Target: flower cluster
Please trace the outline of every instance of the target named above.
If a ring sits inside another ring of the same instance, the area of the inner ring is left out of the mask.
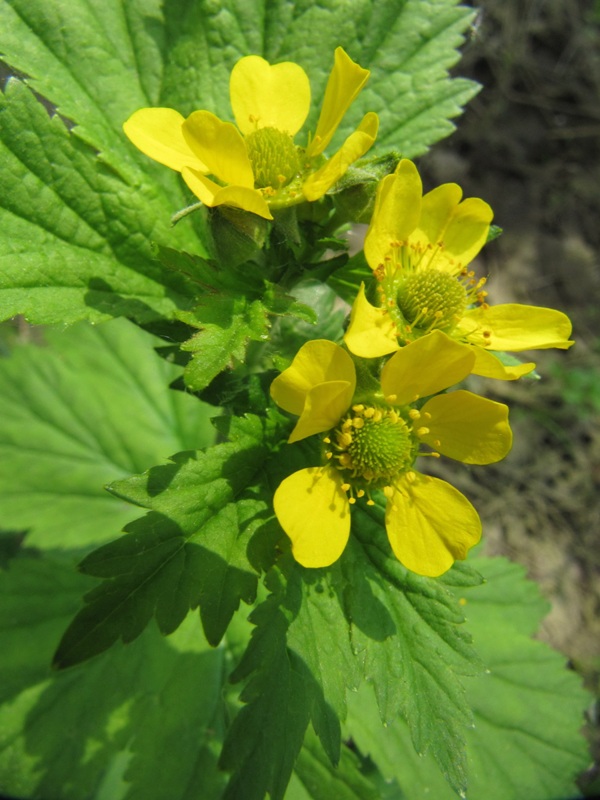
[[[365,257],[374,274],[370,288],[360,285],[342,347],[327,340],[308,341],[271,387],[272,398],[282,409],[299,417],[288,442],[294,442],[319,433],[322,437],[323,464],[294,472],[281,483],[274,496],[275,514],[292,543],[294,558],[306,567],[327,567],[340,557],[350,536],[352,506],[359,502],[373,505],[375,493],[381,492],[386,502],[385,524],[391,548],[401,563],[418,574],[434,577],[443,574],[481,538],[481,520],[468,499],[444,480],[420,473],[415,465],[420,457],[444,455],[467,464],[492,464],[507,455],[512,443],[507,406],[460,389],[449,390],[471,374],[507,380],[517,379],[534,369],[535,363],[507,365],[493,353],[538,348],[569,348],[571,327],[568,317],[556,310],[513,304],[490,306],[484,284],[468,267],[488,239],[492,210],[480,198],[462,199],[461,188],[447,183],[423,196],[420,176],[413,162],[402,159],[395,172],[380,181],[372,220],[364,242]]]
[[[482,465],[497,462],[509,452],[512,442],[507,406],[455,386],[471,375],[513,381],[531,372],[536,364],[505,357],[506,353],[537,349],[570,347],[571,321],[557,310],[517,304],[490,305],[485,277],[477,278],[470,265],[488,239],[493,213],[481,198],[462,199],[461,187],[449,182],[424,194],[417,167],[404,158],[377,185],[372,216],[364,244],[364,255],[373,277],[359,286],[342,344],[320,339],[307,342],[270,386],[273,401],[298,419],[288,442],[320,436],[321,463],[296,471],[283,480],[274,494],[274,512],[292,544],[293,557],[305,567],[326,567],[340,558],[350,535],[352,506],[386,501],[385,526],[393,553],[408,569],[425,576],[441,576],[481,538],[481,521],[471,503],[448,482],[420,472],[417,465],[421,458],[445,456],[465,464]],[[370,111],[330,159],[324,155],[340,123],[368,79],[369,73],[338,47],[316,129],[299,145],[295,141],[310,112],[311,92],[308,77],[298,64],[287,62],[272,65],[257,55],[240,59],[230,74],[230,98],[235,125],[204,109],[185,117],[170,108],[149,108],[136,111],[123,126],[128,138],[146,155],[180,173],[190,190],[208,207],[230,206],[272,221],[280,209],[320,200],[371,147],[378,132],[378,116]]]

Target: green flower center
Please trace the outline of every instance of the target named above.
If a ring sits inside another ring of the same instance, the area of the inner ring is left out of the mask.
[[[265,127],[257,130],[245,137],[245,141],[254,174],[256,188],[265,188],[270,187],[277,189],[287,185],[298,173],[301,167],[297,149],[290,135],[271,127]]]
[[[335,432],[334,446],[339,467],[347,478],[359,479],[359,483],[374,488],[380,488],[411,467],[415,459],[418,443],[412,435],[412,430],[394,409],[384,409],[360,404],[353,407],[351,414],[345,417],[340,426]]]
[[[455,276],[436,269],[423,269],[408,276],[402,283],[398,291],[397,301],[401,312],[409,324],[421,329],[439,329],[443,331],[453,328],[463,315],[468,301],[467,292],[462,282]]]

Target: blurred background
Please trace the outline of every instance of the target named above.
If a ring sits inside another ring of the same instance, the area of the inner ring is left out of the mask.
[[[494,382],[495,399],[510,403],[515,445],[509,457],[496,466],[458,470],[452,466],[452,480],[473,500],[484,521],[485,553],[506,556],[524,565],[553,606],[539,636],[564,653],[598,698],[600,674],[600,3],[580,0],[480,0],[471,4],[479,11],[455,73],[479,81],[483,87],[459,121],[458,130],[419,161],[427,190],[447,180],[462,184],[466,196],[478,196],[490,203],[504,235],[487,246],[478,260],[479,273],[488,275],[491,302],[519,302],[558,308],[572,317],[576,346],[569,351],[537,351],[534,356],[541,379],[509,383]],[[597,702],[590,707],[588,731],[598,764],[600,737]],[[598,767],[581,780],[587,792],[600,790]]]

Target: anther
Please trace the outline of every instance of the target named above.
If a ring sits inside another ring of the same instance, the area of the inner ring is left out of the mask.
[[[419,428],[418,428],[416,432],[418,436],[424,436],[430,433],[430,429],[424,426]]]
[[[420,419],[421,415],[420,411],[416,409],[410,409],[408,413],[409,416],[412,420],[416,420],[415,421]]]
[[[345,492],[346,492],[350,490],[351,486],[349,483],[344,483],[341,485],[341,489]]]

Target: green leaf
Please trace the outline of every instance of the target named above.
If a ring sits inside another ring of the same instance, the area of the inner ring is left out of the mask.
[[[449,79],[448,71],[459,59],[458,49],[464,41],[464,34],[473,18],[473,10],[460,5],[454,0],[406,0],[400,4],[395,0],[380,0],[376,5],[376,11],[370,13],[368,28],[360,30],[359,47],[349,47],[350,55],[371,70],[371,77],[352,111],[357,114],[372,110],[380,115],[380,129],[372,155],[390,150],[400,151],[404,157],[413,158],[424,153],[432,144],[453,132],[454,126],[449,120],[460,115],[464,106],[479,90],[477,83],[460,78]],[[346,123],[342,128],[342,135],[351,129]]]
[[[4,654],[0,668],[0,727],[2,731],[0,750],[0,783],[3,793],[16,797],[73,800],[91,796],[100,800],[161,800],[166,797],[176,800],[219,800],[224,777],[216,770],[216,758],[224,724],[222,689],[226,660],[224,650],[212,650],[203,639],[198,623],[191,615],[176,633],[167,640],[151,629],[127,649],[114,648],[86,666],[63,673],[50,671],[51,655],[64,624],[77,607],[79,594],[90,582],[62,562],[47,555],[43,560],[25,555],[12,561],[10,570],[0,580],[0,645]]]
[[[373,279],[373,272],[367,263],[363,251],[361,250],[349,260],[347,264],[328,278],[327,283],[341,297],[349,304],[351,305],[354,301],[362,283],[368,286]]]
[[[67,322],[124,315],[143,323],[189,308],[196,288],[180,275],[167,273],[152,257],[152,240],[204,255],[207,236],[202,214],[195,214],[171,230],[170,216],[193,199],[175,174],[136,151],[123,134],[121,125],[137,108],[167,105],[185,114],[202,107],[231,120],[228,86],[230,70],[240,57],[255,52],[274,62],[294,59],[308,71],[314,101],[307,129],[314,130],[336,46],[343,44],[357,61],[372,70],[370,81],[340,127],[331,151],[355,128],[365,110],[376,110],[382,120],[376,151],[396,150],[413,157],[453,129],[450,121],[477,89],[472,82],[447,77],[473,13],[450,0],[361,0],[349,7],[332,0],[295,9],[287,0],[250,4],[225,0],[214,14],[204,2],[136,0],[124,8],[113,0],[98,7],[79,0],[50,7],[44,0],[0,0],[1,55],[22,80],[11,80],[0,100],[0,223],[3,234],[1,317],[22,313],[33,322]]]
[[[231,679],[235,681],[249,679],[241,695],[245,703],[230,727],[222,752],[221,765],[233,773],[225,795],[226,799],[261,800],[267,791],[274,800],[283,797],[310,720],[330,761],[337,764],[340,757],[340,722],[346,714],[345,689],[356,687],[359,679],[358,664],[350,648],[349,628],[325,570],[304,570],[288,555],[268,575],[267,584],[272,593],[252,614],[250,619],[256,626],[247,650]]]
[[[103,491],[105,483],[143,470],[182,449],[205,446],[215,437],[207,417],[214,410],[192,397],[166,388],[179,371],[153,353],[154,338],[122,319],[94,327],[83,323],[66,330],[45,331],[43,346],[32,344],[16,346],[11,356],[0,360],[0,503],[2,507],[2,526],[9,530],[29,530],[29,546],[80,550],[112,539],[122,527],[134,518],[135,510]]]
[[[208,297],[192,312],[179,315],[179,319],[202,330],[182,345],[182,350],[193,353],[194,357],[185,368],[184,379],[187,386],[194,391],[201,391],[223,370],[245,360],[246,348],[249,340],[262,341],[267,339],[270,326],[265,305],[259,300],[248,301],[243,295],[238,297],[218,295]]]
[[[541,642],[530,638],[548,607],[534,583],[524,580],[524,569],[503,559],[481,559],[474,562],[486,578],[486,585],[474,589],[462,588],[460,594],[475,644],[489,671],[466,682],[468,700],[473,709],[475,726],[466,734],[469,772],[468,800],[520,800],[524,797],[548,800],[579,795],[574,783],[578,772],[586,766],[588,760],[586,743],[580,733],[584,708],[590,703],[577,675],[566,670],[563,657]],[[348,728],[360,749],[372,757],[387,777],[396,779],[408,800],[428,795],[447,800],[454,797],[431,757],[416,758],[406,726],[399,721],[385,730],[378,725],[376,705],[367,691],[351,698]]]
[[[302,305],[312,309],[312,318],[304,319],[298,314],[283,316],[274,324],[270,334],[267,352],[271,354],[278,369],[282,370],[287,367],[301,346],[309,340],[323,338],[334,341],[342,339],[345,311],[339,307],[339,299],[333,289],[320,281],[310,278],[301,281],[290,290],[296,300]]]
[[[178,313],[176,318],[190,329],[198,328],[199,332],[190,339],[182,339],[181,350],[192,355],[185,364],[184,377],[185,385],[195,391],[201,392],[222,372],[246,362],[248,345],[253,341],[266,344],[273,321],[285,317],[295,317],[287,324],[314,323],[317,315],[313,309],[262,278],[256,264],[243,264],[239,267],[221,267],[215,262],[163,247],[157,247],[156,252],[162,263],[171,270],[180,273],[198,285],[200,293],[204,295],[192,311]]]
[[[430,579],[418,576],[402,567],[391,553],[385,532],[382,508],[376,507],[353,510],[353,535],[340,562],[346,614],[353,624],[352,635],[354,649],[361,654],[365,678],[373,684],[382,721],[387,725],[400,716],[406,720],[416,752],[423,754],[430,751],[450,783],[458,792],[463,791],[466,784],[465,730],[473,722],[460,676],[477,674],[482,667],[471,642],[471,635],[463,626],[464,614],[454,595],[446,587],[444,579]],[[462,566],[458,579],[450,577],[448,581],[475,585],[481,582],[480,576]]]
[[[118,639],[129,642],[136,638],[154,615],[162,633],[171,633],[180,625],[190,609],[198,606],[208,641],[217,645],[241,599],[251,604],[256,594],[257,571],[249,561],[247,552],[253,535],[262,527],[267,505],[252,488],[262,467],[267,452],[262,442],[262,426],[257,417],[232,421],[230,441],[196,453],[182,453],[172,458],[170,464],[153,468],[143,475],[113,483],[109,489],[124,499],[150,509],[146,516],[125,527],[125,535],[93,552],[79,565],[82,572],[105,580],[85,597],[86,605],[77,615],[65,633],[55,656],[55,665],[62,668],[81,662],[108,648]]]
[[[358,758],[347,746],[342,746],[340,763],[334,769],[327,759],[316,737],[309,728],[302,748],[296,762],[293,775],[285,795],[285,800],[357,800],[381,800],[381,796],[371,779],[361,773]]]
[[[0,99],[0,225],[5,243],[0,263],[3,275],[0,296],[0,319],[22,312],[31,322],[71,322],[85,318],[96,321],[123,314],[142,322],[173,314],[177,308],[188,308],[194,289],[184,277],[165,271],[153,257],[149,242],[166,237],[196,250],[202,247],[189,228],[170,232],[167,227],[170,210],[164,194],[149,186],[141,187],[142,175],[134,173],[126,161],[110,166],[70,131],[58,116],[49,117],[47,111],[22,82],[11,79]]]

